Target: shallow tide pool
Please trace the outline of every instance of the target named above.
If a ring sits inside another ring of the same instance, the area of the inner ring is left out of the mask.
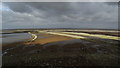
[[[2,39],[2,44],[5,44],[17,42],[24,41],[31,38],[31,34],[25,33],[13,33],[11,34],[2,34],[2,38],[1,36],[0,39]],[[1,43],[1,42],[0,41],[0,43]]]

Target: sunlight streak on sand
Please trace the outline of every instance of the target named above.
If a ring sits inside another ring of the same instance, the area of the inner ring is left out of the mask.
[[[112,36],[105,35],[95,34],[82,33],[69,32],[62,32],[60,33],[71,34],[80,35],[87,36],[96,37],[100,38],[107,39],[119,40],[120,38],[120,37]]]
[[[64,36],[75,38],[81,39],[85,39],[85,37],[72,35],[60,33],[54,32],[50,32],[38,31],[41,32],[51,34]]]
[[[82,36],[94,37],[106,39],[119,40],[120,40],[120,37],[112,36],[107,35],[93,34],[83,33],[69,32],[51,32],[53,31],[49,32],[43,31],[38,31],[41,32],[51,34],[57,35],[66,36],[74,38],[84,39],[88,37],[84,37]],[[83,35],[81,36],[75,36],[77,35]],[[69,35],[71,34],[76,34],[74,35]]]

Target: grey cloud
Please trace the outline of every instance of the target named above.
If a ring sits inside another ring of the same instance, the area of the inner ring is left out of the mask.
[[[18,3],[12,2],[7,2],[3,4],[7,5],[11,10],[12,10],[16,12],[29,12],[30,10],[28,6],[26,5],[24,4],[26,3],[20,3],[16,2]]]
[[[118,21],[117,23],[118,11],[117,13],[118,7],[116,5],[112,6],[109,5],[109,2],[105,3],[91,2],[57,2],[5,2],[7,3],[2,3],[12,11],[3,11],[3,28],[13,28],[14,25],[14,28],[33,28],[67,28],[102,28],[113,29],[117,29],[117,27]],[[7,26],[10,25],[9,27]]]
[[[118,3],[120,2],[104,2],[107,4],[111,6],[118,6]]]

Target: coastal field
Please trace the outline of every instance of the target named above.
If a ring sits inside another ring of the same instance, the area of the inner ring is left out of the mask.
[[[119,44],[120,40],[120,35],[119,30],[102,30],[84,29],[38,29],[34,30],[30,29],[22,30],[24,29],[19,30],[17,29],[15,30],[3,30],[2,35],[2,55],[3,60],[2,65],[5,66],[47,66],[67,66],[65,67],[74,66],[118,66],[120,65],[119,61],[120,57],[119,58],[120,50]]]

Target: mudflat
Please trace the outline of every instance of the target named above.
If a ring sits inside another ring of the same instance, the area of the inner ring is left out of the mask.
[[[30,40],[33,38],[20,42],[19,42],[8,44],[2,46],[3,50],[3,66],[119,66],[118,59],[120,59],[119,56],[120,51],[118,50],[120,49],[118,41],[120,40],[104,39],[101,38],[82,36],[85,37],[84,39],[74,38],[74,36],[77,37],[79,37],[79,35],[66,34],[59,32],[53,32],[51,33],[47,32],[30,32],[36,35],[38,37],[34,40]],[[59,33],[61,34],[58,34]]]

